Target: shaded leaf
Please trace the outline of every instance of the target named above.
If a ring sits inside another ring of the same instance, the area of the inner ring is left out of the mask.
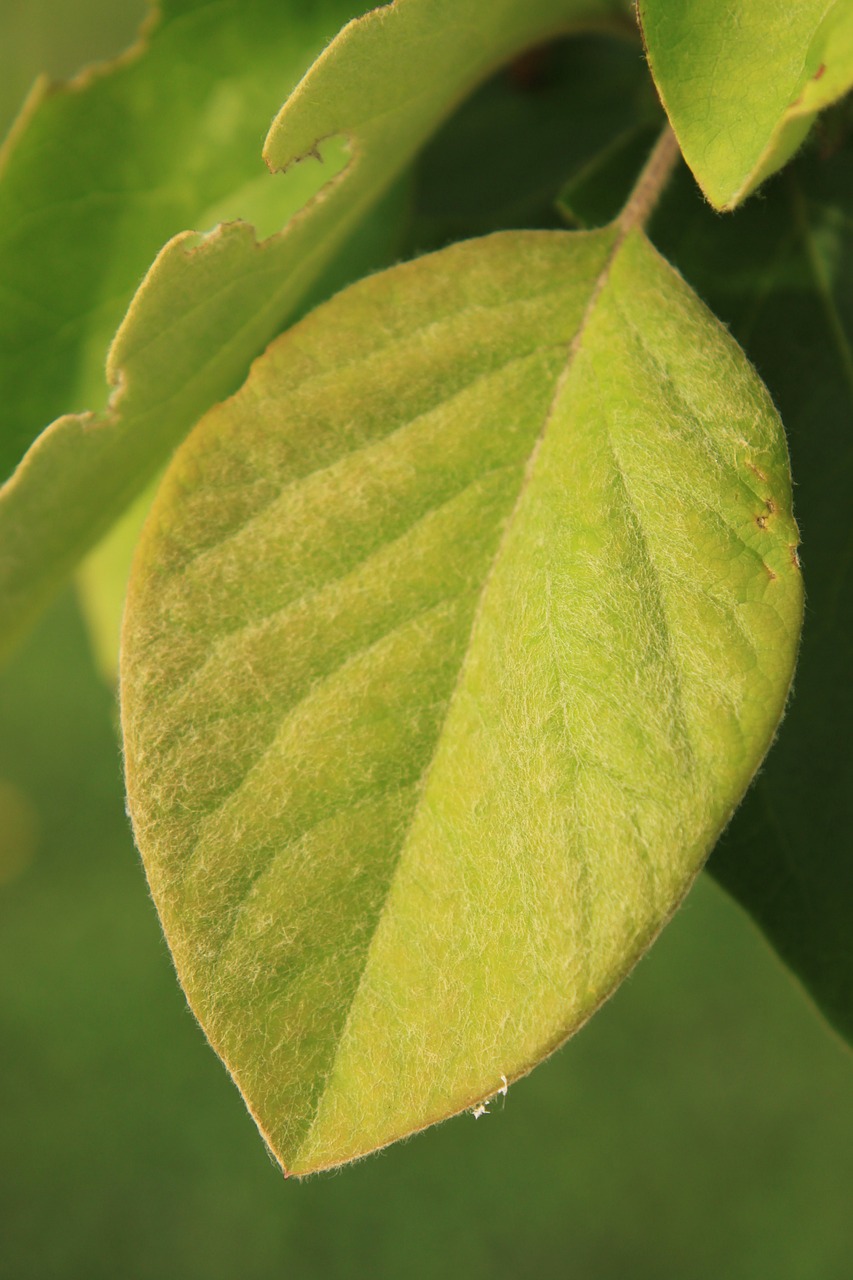
[[[204,419],[177,455],[158,494],[135,561],[124,630],[122,696],[129,799],[152,890],[189,999],[282,1164],[298,1173],[345,1161],[479,1101],[529,1069],[589,1017],[651,941],[681,899],[764,754],[782,711],[796,648],[801,601],[784,434],[763,388],[737,347],[640,234],[509,233],[466,243],[355,285],[273,344],[238,395]]]
[[[324,181],[318,171],[293,198],[265,173],[259,152],[271,115],[349,11],[343,2],[320,4],[309,21],[294,14],[295,5],[253,0],[244,5],[189,5],[183,0],[169,5],[128,55],[62,86],[45,85],[26,108],[5,151],[0,182],[0,256],[4,294],[0,374],[4,391],[0,452],[0,476],[7,477],[35,435],[61,412],[101,408],[107,396],[103,367],[109,344],[142,278],[165,241],[186,228],[210,231],[220,216],[249,218],[248,198],[266,193],[266,214],[273,230]]]
[[[4,393],[0,431],[0,478],[8,477],[30,442],[58,412],[101,408],[107,396],[103,365],[111,340],[147,268],[166,240],[190,225],[206,231],[219,217],[254,216],[278,228],[326,179],[317,162],[284,181],[266,177],[260,154],[264,132],[282,100],[351,9],[339,0],[313,6],[311,16],[268,0],[211,5],[174,0],[130,55],[56,90],[46,86],[29,103],[4,152],[0,196],[0,263],[4,300],[0,328],[0,381]],[[39,441],[19,472],[0,492],[0,538],[4,551],[0,573],[0,647],[6,646],[57,582],[153,474],[148,455],[163,451],[163,439],[147,428],[119,344],[110,377],[132,395],[116,394],[106,415],[66,418]],[[187,312],[191,297],[214,285],[208,250],[206,271],[193,271],[186,253],[194,238],[178,237],[185,270],[169,277],[177,292],[159,292],[161,312],[148,308],[148,330],[167,331]],[[193,314],[188,316],[189,346],[172,333],[177,376],[187,382],[193,369]],[[153,385],[163,360],[142,364],[149,381],[143,396],[153,406],[168,388]],[[111,446],[123,435],[129,458],[123,459]],[[232,244],[239,227],[211,238]],[[215,282],[227,287],[227,263]],[[225,390],[240,380],[232,367]]]
[[[0,494],[0,645],[8,647],[74,564],[150,479],[199,415],[240,384],[250,361],[293,313],[353,228],[460,98],[512,53],[576,25],[624,11],[617,0],[499,0],[483,25],[479,0],[397,0],[344,30],[301,83],[270,131],[263,154],[271,170],[290,169],[282,193],[266,178],[271,194],[226,192],[240,210],[243,193],[279,225],[326,182],[322,196],[278,233],[259,243],[252,224],[230,221],[203,238],[189,231],[174,236],[159,253],[135,296],[110,348],[106,374],[114,392],[103,414],[82,413],[60,418],[38,438]],[[37,291],[52,274],[29,215],[32,188],[43,191],[45,172],[56,183],[45,149],[59,162],[68,153],[89,173],[75,215],[84,219],[89,242],[100,197],[88,187],[105,154],[124,156],[130,115],[135,156],[132,185],[152,185],[136,147],[145,141],[146,112],[134,114],[123,97],[128,80],[159,101],[159,84],[188,76],[191,108],[173,130],[170,102],[149,162],[158,177],[164,136],[178,175],[199,165],[216,170],[222,133],[244,156],[258,123],[243,107],[243,81],[253,102],[259,65],[269,67],[282,97],[303,65],[311,35],[321,42],[323,23],[302,13],[298,50],[289,75],[269,31],[292,32],[291,16],[274,0],[228,6],[173,0],[164,13],[163,32],[173,32],[179,48],[160,43],[165,68],[149,54],[72,96],[43,102],[6,162],[22,170],[3,179],[7,206],[0,205],[0,228],[16,244],[0,245],[0,260],[10,263],[5,287],[26,301],[26,313],[39,330],[47,319],[51,342],[64,341],[67,331]],[[3,333],[14,386],[20,376],[23,348],[35,341],[18,325]],[[102,297],[115,290],[115,261],[105,256],[96,265]],[[69,269],[68,238],[50,241],[59,274]],[[59,395],[69,395],[74,361],[61,365]],[[26,426],[2,435],[20,451],[33,424]],[[95,113],[117,137],[87,128],[86,112]],[[38,254],[37,289],[20,277]],[[197,39],[199,23],[212,42],[201,59]],[[9,401],[28,397],[36,380],[25,367],[25,389]],[[321,19],[340,13],[335,0],[319,8]],[[145,251],[135,238],[136,252],[155,253],[163,228]],[[224,211],[212,195],[214,221]],[[194,74],[206,79],[202,91],[192,84]],[[235,60],[244,77],[233,84]]]
[[[574,36],[539,49],[503,69],[465,102],[427,144],[413,168],[413,213],[407,241],[420,253],[442,247],[455,240],[507,229],[556,229],[562,225],[554,204],[567,175],[589,164],[615,137],[636,126],[637,119],[656,121],[652,142],[658,138],[664,121],[646,65],[638,55],[639,36],[635,28],[623,40],[595,33]],[[610,211],[610,218],[620,211],[625,199]]]
[[[719,209],[732,209],[789,160],[803,140],[817,113],[853,87],[853,9],[848,0],[803,0],[781,5],[775,0],[638,0],[638,13],[645,38],[651,70],[685,158],[709,200]]]

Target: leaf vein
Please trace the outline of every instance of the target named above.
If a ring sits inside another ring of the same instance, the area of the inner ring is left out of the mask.
[[[282,709],[274,731],[262,750],[254,759],[235,785],[206,813],[199,823],[199,835],[188,852],[183,871],[184,877],[191,869],[206,835],[207,827],[219,817],[226,807],[244,788],[253,776],[264,767],[286,727],[303,705],[321,688],[342,673],[352,663],[378,647],[407,626],[447,607],[462,598],[462,594],[455,596],[450,596],[399,621],[368,644],[349,652],[344,659],[313,682],[310,687],[292,704]]]
[[[257,617],[218,636],[203,661],[188,674],[170,692],[162,705],[164,714],[214,662],[248,635],[261,631],[276,619],[315,600],[331,587],[338,588],[359,574],[374,561],[402,542],[429,520],[496,475],[518,469],[517,464],[509,463],[484,471],[441,501],[430,506],[391,538],[374,547],[369,553],[348,566],[342,574],[326,578],[311,590],[286,601],[267,614]],[[199,721],[194,709],[191,727],[198,727]],[[218,716],[203,723],[217,723]]]

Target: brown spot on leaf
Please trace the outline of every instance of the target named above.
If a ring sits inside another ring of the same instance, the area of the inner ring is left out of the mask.
[[[776,509],[774,500],[771,498],[764,499],[766,512],[756,516],[756,523],[760,529],[765,529],[769,526],[770,518],[775,513]]]

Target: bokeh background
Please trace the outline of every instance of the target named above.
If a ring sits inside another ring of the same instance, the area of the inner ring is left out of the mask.
[[[850,1280],[853,1265],[853,1057],[821,1020],[745,915],[705,876],[651,953],[589,1027],[477,1120],[468,1114],[339,1173],[286,1183],[267,1153],[236,1091],[187,1009],[174,976],[124,812],[114,696],[96,669],[77,604],[69,591],[0,679],[0,1276],[5,1280],[221,1280],[408,1278],[640,1280]],[[18,83],[2,86],[0,130],[39,67],[61,75],[127,44],[143,5],[115,0],[1,0],[0,45],[15,46]]]
[[[586,1029],[478,1120],[465,1115],[339,1173],[286,1183],[267,1154],[241,1099],[189,1013],[177,985],[124,813],[112,698],[92,664],[80,616],[70,596],[52,613],[0,683],[0,1274],[6,1280],[325,1280],[407,1278],[646,1280],[850,1280],[853,1171],[853,1059],[817,1016],[747,918],[704,876],[652,952]]]

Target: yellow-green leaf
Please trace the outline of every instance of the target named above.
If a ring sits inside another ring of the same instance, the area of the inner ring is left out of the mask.
[[[781,4],[776,0],[638,0],[638,12],[655,81],[684,155],[707,197],[719,209],[732,209],[790,159],[806,135],[817,113],[853,87],[853,7],[848,0],[796,0]]]
[[[801,595],[785,436],[764,388],[736,345],[639,231],[608,229],[590,233],[508,233],[462,244],[354,285],[273,344],[236,397],[209,413],[178,452],[158,494],[135,560],[124,632],[122,695],[128,794],[150,885],[188,998],[283,1166],[300,1173],[346,1161],[486,1098],[529,1069],[591,1016],[645,949],[684,895],[772,740],[788,690],[800,625]]]

